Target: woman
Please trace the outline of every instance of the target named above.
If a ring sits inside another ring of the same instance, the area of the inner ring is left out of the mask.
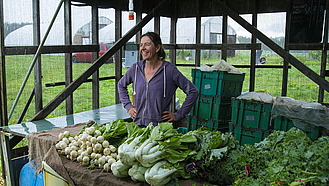
[[[196,87],[183,75],[179,71],[174,65],[169,62],[164,60],[166,56],[164,49],[163,50],[161,39],[159,35],[153,32],[149,32],[142,35],[140,43],[140,52],[143,58],[143,60],[133,64],[121,79],[118,84],[120,100],[134,122],[141,127],[145,127],[152,122],[154,126],[161,122],[171,122],[180,120],[189,113],[196,101],[199,93]],[[173,113],[169,111],[169,110],[173,95],[178,87],[183,90],[186,95],[185,101],[177,112]],[[133,97],[135,104],[134,106],[131,102],[128,93],[127,86],[133,82],[132,89],[133,87]]]

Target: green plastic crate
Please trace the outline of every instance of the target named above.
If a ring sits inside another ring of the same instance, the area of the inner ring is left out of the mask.
[[[272,105],[274,104],[269,103],[239,99],[232,97],[232,114],[231,121],[233,124],[237,124],[242,126],[265,130],[273,130],[272,120],[271,115]]]
[[[189,114],[192,115],[202,118],[207,119],[219,120],[226,121],[230,121],[231,119],[231,114],[232,109],[231,106],[231,98],[221,96],[211,95],[199,95],[198,99],[196,103]]]
[[[189,131],[188,130],[186,127],[178,127],[177,129],[173,129],[176,130],[178,133],[185,134]]]
[[[229,130],[229,123],[227,122],[222,121],[218,120],[206,119],[197,117],[192,115],[188,115],[187,119],[188,125],[188,131],[192,131],[202,127],[206,127],[210,129],[211,131],[215,131],[228,132]]]
[[[241,95],[242,87],[245,75],[246,74],[234,74],[228,73],[225,71],[211,71],[213,72],[202,71],[199,69],[192,69],[192,81],[199,91],[200,94],[205,95],[214,95],[230,97],[235,97],[239,95]]]
[[[241,145],[248,144],[253,145],[256,143],[258,143],[267,137],[267,136],[272,132],[268,130],[264,130],[257,128],[247,127],[237,124],[233,124],[231,121],[229,124],[229,130],[236,139],[236,140],[240,142]]]
[[[295,127],[292,121],[292,120],[289,119],[283,116],[278,116],[274,118],[274,130],[287,131],[290,129],[290,128]],[[313,126],[311,127],[310,127],[309,131],[305,130],[303,130],[309,137],[309,138],[313,139],[317,139],[319,137],[320,133],[320,127],[318,126]]]

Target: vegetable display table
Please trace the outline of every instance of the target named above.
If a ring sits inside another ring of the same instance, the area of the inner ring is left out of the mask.
[[[35,160],[35,165],[37,170],[41,171],[41,161],[45,161],[48,165],[64,178],[72,185],[127,185],[148,185],[147,183],[135,182],[128,178],[117,178],[112,173],[103,171],[102,169],[98,169],[91,170],[87,169],[80,163],[70,160],[65,157],[58,154],[55,145],[58,140],[58,134],[67,131],[73,134],[77,134],[81,129],[84,126],[91,120],[96,122],[99,124],[104,124],[119,119],[123,119],[127,121],[131,121],[129,115],[121,104],[120,104],[88,111],[60,117],[54,118],[1,127],[0,131],[4,164],[4,173],[7,185],[19,185],[18,179],[21,168],[25,164],[30,160]],[[28,147],[28,156],[27,153],[27,146],[25,152],[23,152],[19,158],[23,160],[18,163],[16,161],[16,156],[12,149],[22,138],[27,138],[29,144]],[[202,180],[179,180],[179,184],[182,186],[199,185],[204,185]]]
[[[23,165],[28,162],[28,158],[27,153],[28,147],[18,148],[13,149],[20,141],[28,135],[34,133],[38,132],[45,131],[57,128],[62,128],[80,123],[86,122],[92,120],[100,124],[104,124],[114,120],[119,119],[130,120],[130,116],[122,106],[122,104],[117,104],[106,107],[87,111],[59,117],[36,121],[6,126],[0,127],[1,145],[2,150],[3,166],[3,175],[7,184],[13,186],[18,185],[18,178],[20,170]]]
[[[64,156],[58,154],[55,145],[58,140],[59,133],[63,133],[64,131],[68,131],[72,134],[77,134],[82,128],[86,123],[81,123],[63,128],[59,128],[40,132],[29,135],[27,139],[31,140],[34,145],[30,147],[32,151],[30,154],[37,151],[39,152],[36,154],[44,154],[43,162],[44,161],[66,180],[69,184],[73,185],[86,186],[95,185],[99,186],[112,185],[116,186],[121,185],[129,186],[134,185],[148,185],[147,183],[137,182],[132,181],[130,177],[122,178],[118,178],[114,176],[111,172],[106,172],[102,169],[96,168],[92,170],[88,169],[80,163],[76,161],[69,160]],[[179,184],[182,186],[199,185],[203,185],[203,182],[199,180],[192,180],[179,180]],[[41,145],[46,148],[44,149],[37,149],[38,145],[36,144],[43,144]],[[49,149],[45,154],[46,149]],[[35,158],[38,158],[37,155],[35,155]]]

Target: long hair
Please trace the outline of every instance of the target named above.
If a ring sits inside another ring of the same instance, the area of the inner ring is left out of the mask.
[[[157,51],[159,60],[162,60],[166,58],[166,54],[164,50],[160,36],[157,33],[153,32],[148,32],[144,34],[140,37],[143,38],[144,36],[148,36],[155,45],[156,46],[160,45],[160,48],[158,52]]]

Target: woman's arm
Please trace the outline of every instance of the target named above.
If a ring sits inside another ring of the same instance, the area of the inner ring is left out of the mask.
[[[135,73],[133,69],[135,69],[135,65],[137,64],[135,64],[131,66],[123,77],[119,80],[118,85],[118,89],[120,100],[122,103],[124,107],[128,112],[129,110],[129,109],[133,107],[133,104],[131,103],[127,88],[129,84],[131,84],[133,81],[134,73]]]
[[[175,74],[174,78],[179,87],[186,95],[185,101],[183,103],[180,109],[175,113],[174,114],[176,120],[179,120],[184,117],[188,115],[194,105],[197,100],[199,93],[198,89],[197,89],[193,83],[189,80],[176,68],[175,67],[175,72],[172,74]]]

